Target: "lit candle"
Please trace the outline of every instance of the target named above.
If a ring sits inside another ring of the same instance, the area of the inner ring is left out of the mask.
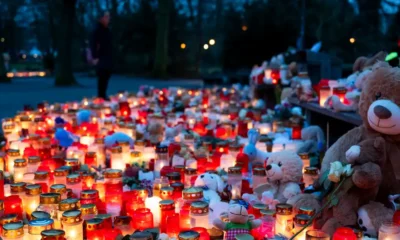
[[[303,175],[303,181],[305,185],[305,187],[307,187],[311,185],[319,178],[318,169],[314,167],[306,167],[304,172]]]
[[[310,161],[309,154],[307,153],[300,153],[298,154],[302,160],[303,164],[303,173],[304,173],[306,168],[309,167],[310,167]]]
[[[43,194],[48,192],[49,184],[49,173],[46,171],[36,171],[34,177],[34,183],[36,184],[40,184],[42,189]]]
[[[253,182],[252,180],[253,185],[253,189],[257,188],[258,186],[267,182],[267,180],[265,168],[254,168],[253,171]]]
[[[123,236],[129,235],[133,233],[134,231],[134,230],[131,225],[132,218],[129,216],[116,216],[114,219],[114,228],[121,230]]]
[[[192,179],[196,178],[198,174],[197,173],[197,169],[191,168],[185,168],[184,183],[185,187],[187,188],[192,186]]]
[[[277,204],[276,207],[276,215],[275,230],[276,234],[280,234],[288,238],[290,238],[292,234],[291,232],[293,228],[292,223],[293,225],[293,209],[292,205],[286,204]]]
[[[303,229],[308,223],[310,221],[311,217],[311,216],[303,214],[297,214],[294,218],[294,224],[293,233],[296,233]],[[294,238],[294,240],[305,240],[306,238],[306,233],[307,231],[312,229],[312,223],[311,225],[307,226],[301,233]]]
[[[241,167],[231,167],[229,168],[228,169],[228,184],[232,186],[232,197],[233,199],[237,199],[241,197],[242,183],[242,171]]]
[[[84,135],[80,137],[80,143],[88,146],[92,145],[95,141],[95,137],[90,135]]]
[[[57,213],[59,202],[61,201],[61,197],[59,193],[41,193],[40,196],[40,203],[37,209],[37,210],[42,211],[44,211],[50,214],[52,219],[57,219]]]
[[[169,223],[167,229],[166,228],[166,233],[170,238],[174,237],[175,238],[177,237],[180,231],[179,221],[180,221],[178,213],[174,213],[166,217],[166,222]]]
[[[28,234],[26,234],[27,239],[32,240],[40,240],[42,239],[41,232],[45,230],[49,230],[53,228],[53,223],[55,222],[51,219],[35,219],[37,220],[33,220],[29,221],[28,226]]]
[[[191,203],[190,208],[190,220],[191,224],[190,224],[192,228],[197,227],[203,227],[208,228],[210,227],[209,218],[209,206],[207,202],[201,201],[196,201]]]
[[[333,95],[335,95],[339,98],[342,103],[346,102],[345,101],[345,96],[347,92],[347,89],[344,87],[335,87],[333,90]]]
[[[332,240],[357,240],[357,237],[353,230],[353,229],[345,227],[340,227],[338,228],[337,228],[333,236]],[[396,226],[398,235],[397,234],[395,238],[392,239],[399,239],[397,238],[400,237],[400,227],[398,226]],[[379,235],[379,239],[390,240],[391,240],[391,238],[381,238],[381,235]]]
[[[80,192],[82,191],[82,185],[81,178],[79,174],[69,174],[66,178],[66,187],[72,190],[73,194],[78,197],[80,196]]]
[[[2,228],[2,239],[5,240],[23,240],[24,238],[24,230],[23,226],[24,226],[22,222],[17,222],[13,223],[8,223],[3,225]]]
[[[233,167],[235,164],[235,158],[230,154],[222,154],[220,158],[220,167],[225,170],[226,170],[230,167]]]
[[[94,218],[98,213],[98,212],[97,208],[95,204],[82,204],[80,209],[81,213],[81,216],[83,220],[88,220]]]
[[[23,203],[24,209],[29,220],[31,218],[31,214],[37,209],[40,203],[41,186],[38,184],[30,184],[32,185],[28,185],[25,187],[25,191],[26,195],[23,201]]]
[[[165,166],[169,166],[170,165],[169,160],[168,150],[168,146],[164,145],[157,145],[156,150],[156,156],[154,170],[154,174],[156,178],[159,178],[161,169]]]
[[[57,218],[53,220],[55,220],[54,228],[61,228],[61,224],[62,216],[65,211],[73,210],[77,210],[81,207],[79,199],[75,198],[69,198],[67,199],[61,200],[58,205],[57,216]]]
[[[104,138],[96,138],[94,144],[94,145],[96,148],[97,164],[102,166],[104,168],[106,165],[106,156],[105,151]]]
[[[159,202],[160,214],[160,231],[164,233],[167,229],[170,224],[173,224],[168,222],[167,223],[167,218],[175,214],[175,205],[173,200],[167,199],[169,200],[163,200]]]
[[[69,239],[83,240],[83,222],[81,216],[81,212],[78,210],[68,210],[70,211],[65,211],[62,216],[62,225],[63,229],[65,232],[66,238]]]
[[[17,182],[21,182],[23,179],[24,174],[28,171],[27,163],[25,159],[18,159],[14,160],[14,181]]]
[[[99,218],[93,218],[86,221],[85,220],[85,224],[86,236],[87,240],[102,240],[104,239],[104,235],[103,231],[104,227],[103,220]]]
[[[134,216],[135,221],[133,221],[135,230],[136,229],[143,230],[149,228],[153,228],[154,224],[153,217],[153,215],[150,209],[146,208],[140,208],[135,211]]]
[[[7,152],[7,162],[6,167],[7,165],[7,171],[11,173],[15,172],[14,171],[14,162],[15,160],[20,158],[21,156],[19,150],[15,149],[8,149]]]
[[[89,166],[93,166],[97,167],[98,165],[96,152],[86,152],[85,157],[85,164]]]
[[[150,197],[145,200],[145,204],[146,208],[150,209],[151,213],[153,214],[154,226],[154,227],[158,227],[160,223],[161,218],[161,214],[160,210],[159,203],[162,199],[156,196],[152,196],[154,197]]]
[[[116,146],[111,149],[111,168],[116,169],[120,169],[118,170],[124,171],[126,167],[125,162],[122,155],[122,147],[120,146]]]
[[[52,229],[50,230],[45,230],[41,232],[42,240],[60,240],[65,239],[65,232],[64,230],[56,229]],[[101,240],[100,238],[99,240]]]
[[[323,108],[326,101],[329,97],[331,93],[330,88],[329,86],[323,86],[320,88],[319,95],[319,105]]]
[[[256,128],[258,129],[260,134],[269,134],[271,132],[271,128],[272,128],[270,123],[259,123],[255,125],[255,129]]]
[[[66,185],[66,176],[68,175],[68,171],[69,172],[67,167],[63,167],[55,169],[53,177],[54,179],[54,184],[61,184]]]
[[[36,172],[40,164],[41,160],[39,156],[29,156],[28,159],[28,166],[27,164],[28,168],[28,173],[32,173]]]

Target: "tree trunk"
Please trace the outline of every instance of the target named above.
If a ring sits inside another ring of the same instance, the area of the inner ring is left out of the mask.
[[[161,78],[167,78],[168,53],[168,40],[170,11],[172,6],[172,0],[158,0],[158,11],[156,45],[156,50],[154,66],[153,71],[153,76]]]
[[[198,42],[197,43],[196,63],[196,72],[199,73],[200,73],[201,62],[203,47],[203,32],[202,25],[203,21],[204,5],[204,1],[199,1],[198,4],[196,27],[196,34]]]
[[[11,79],[7,77],[7,71],[5,67],[3,55],[2,57],[2,51],[3,53],[4,49],[0,49],[1,50],[0,55],[0,83],[11,83]]]
[[[62,25],[63,27],[60,32],[61,37],[58,42],[57,70],[56,72],[55,85],[58,86],[63,86],[74,85],[77,83],[73,75],[72,64],[72,46],[73,28],[75,16],[75,5],[77,0],[63,0],[63,7],[61,15],[62,19]]]

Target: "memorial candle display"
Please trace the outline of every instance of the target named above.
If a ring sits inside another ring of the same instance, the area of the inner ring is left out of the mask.
[[[26,195],[23,201],[24,209],[29,220],[31,215],[36,209],[37,209],[40,203],[41,185],[37,184],[30,184],[32,185],[27,185],[25,188]]]
[[[79,199],[75,198],[70,198],[62,200],[61,200],[58,205],[57,218],[56,216],[55,225],[56,228],[60,228],[61,226],[61,224],[62,216],[65,211],[74,210],[79,210],[79,209],[81,205]]]
[[[291,205],[287,204],[277,204],[276,207],[276,216],[275,231],[277,234],[281,234],[286,237],[291,237],[292,233],[293,225],[293,217],[294,219],[293,212],[293,208]]]

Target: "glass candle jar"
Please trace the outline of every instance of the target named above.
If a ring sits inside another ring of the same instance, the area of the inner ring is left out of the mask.
[[[175,204],[173,200],[163,200],[159,202],[160,212],[161,213],[160,218],[160,228],[161,232],[166,232],[166,230],[168,226],[168,224],[172,224],[171,223],[167,223],[167,217],[170,216],[175,213]]]
[[[23,240],[24,238],[24,234],[23,223],[21,222],[17,222],[13,223],[7,223],[2,226],[2,239],[5,240]]]
[[[201,201],[196,201],[191,203],[190,210],[190,218],[191,226],[192,228],[196,227],[200,227],[209,228],[209,206],[207,202]]]
[[[222,154],[220,158],[220,168],[225,170],[225,171],[229,168],[234,166],[235,164],[235,159],[232,155],[228,153],[229,154]]]
[[[78,210],[68,210],[70,211],[65,211],[62,216],[62,226],[65,233],[66,238],[69,239],[83,240],[83,222],[81,216],[81,212]]]
[[[121,230],[123,236],[129,235],[133,233],[134,232],[134,228],[131,225],[132,218],[128,216],[116,216],[114,219],[114,228]]]
[[[32,185],[27,185],[25,188],[25,192],[26,194],[23,203],[24,209],[26,213],[28,219],[31,219],[31,215],[38,207],[40,203],[40,195],[42,191],[41,189],[41,185],[37,184],[30,184]]]
[[[66,199],[67,199],[67,190],[66,185],[60,184],[53,184],[50,188],[50,193],[59,193],[61,197],[61,200]]]
[[[106,156],[105,151],[104,138],[96,138],[94,144],[94,145],[96,148],[97,164],[102,166],[104,168],[106,165]]]
[[[156,156],[154,170],[155,177],[158,178],[160,177],[160,173],[161,169],[165,166],[169,166],[169,159],[168,150],[168,146],[164,145],[157,145],[156,148]]]
[[[232,199],[236,199],[241,198],[242,180],[242,169],[239,167],[231,167],[229,168],[228,169],[228,184],[232,186],[232,191],[231,189],[232,195]]]
[[[297,214],[294,218],[294,225],[293,232],[294,234],[298,232],[304,228],[305,227],[306,227],[301,233],[294,238],[294,240],[305,240],[306,236],[306,232],[309,230],[312,230],[312,225],[309,225],[307,228],[306,226],[311,219],[311,216],[303,214]]]
[[[178,240],[199,240],[200,238],[200,234],[197,232],[192,230],[188,230],[186,231],[181,231],[178,235]]]
[[[176,201],[180,198],[182,198],[182,193],[184,188],[184,184],[180,182],[175,182],[177,183],[172,183],[171,186],[173,189],[173,195],[172,199],[175,201]]]
[[[167,179],[168,177],[169,183],[170,185],[177,182],[181,182],[181,174],[178,172],[177,172],[173,171],[175,172],[170,172],[166,174]]]
[[[81,204],[96,204],[98,202],[99,198],[99,194],[97,190],[83,190],[81,193],[80,200]]]
[[[166,234],[170,237],[172,238],[172,237],[176,238],[178,235],[180,231],[180,224],[179,226],[180,220],[179,215],[178,213],[174,213],[168,216],[167,215],[166,221],[168,224],[168,226],[166,230]]]
[[[319,95],[319,105],[323,108],[326,101],[331,94],[331,91],[329,86],[323,86],[320,88]]]
[[[52,219],[57,219],[57,215],[58,205],[61,200],[60,194],[58,193],[44,193],[40,194],[40,203],[38,208],[37,209],[37,210],[42,211],[44,211],[50,214]]]
[[[36,172],[40,164],[41,160],[39,156],[30,156],[28,157],[28,161],[27,168],[28,166],[27,172],[32,173]]]
[[[79,197],[82,190],[82,185],[81,178],[79,174],[69,174],[66,178],[66,187],[72,190],[73,194],[77,197]]]
[[[379,231],[378,240],[393,240],[400,239],[400,226],[392,222],[385,222],[380,226]]]
[[[86,152],[85,157],[85,164],[89,166],[93,166],[97,167],[98,165],[96,152]]]
[[[28,172],[28,170],[27,163],[25,159],[16,159],[14,162],[14,180],[15,182],[19,182],[23,180],[23,178],[24,174]]]
[[[104,172],[105,186],[105,193],[106,197],[109,195],[122,194],[123,187],[122,176],[122,170],[116,169],[108,169]]]
[[[160,195],[159,195],[162,200],[172,200],[173,198],[173,190],[175,190],[171,187],[167,186],[168,187],[162,187],[160,190]]]
[[[104,233],[103,235],[104,227],[103,220],[99,218],[92,218],[92,219],[85,221],[85,227],[86,239],[89,240],[103,240],[104,238]]]
[[[156,178],[153,183],[153,196],[158,196],[159,198],[160,194],[161,188],[169,186],[169,182],[167,178],[166,177],[162,177],[160,178]]]
[[[123,171],[124,171],[126,166],[122,154],[122,147],[120,146],[116,146],[111,148],[111,168],[113,169],[117,169]]]
[[[46,159],[51,158],[51,139],[47,137],[43,138],[40,138],[39,141],[40,148],[38,149],[39,155],[42,159]]]
[[[53,223],[55,222],[51,219],[38,219],[36,220],[32,220],[28,222],[28,233],[26,234],[25,235],[26,238],[30,240],[40,240],[42,239],[41,232],[45,230],[49,230],[53,228]]]
[[[275,235],[275,221],[274,214],[275,216],[275,211],[271,210],[262,210],[260,211],[262,215],[260,219],[262,223],[258,229],[258,235],[264,238],[268,238],[266,239],[273,238]]]
[[[49,219],[51,218],[50,214],[46,213],[48,212],[40,211],[35,211],[33,212],[32,212],[31,216],[31,220],[40,219]]]
[[[49,190],[49,173],[46,171],[36,171],[34,177],[34,183],[36,184],[40,184],[42,189],[43,194],[44,193],[47,193]]]
[[[17,149],[8,149],[7,152],[7,160],[6,167],[8,172],[13,173],[14,171],[14,162],[16,159],[20,159],[21,157],[20,151]]]
[[[65,240],[65,232],[64,230],[56,229],[53,229],[49,230],[45,230],[41,232],[42,240]]]
[[[305,185],[305,187],[307,187],[311,185],[319,178],[318,169],[314,167],[306,167],[304,172],[303,175],[303,181]]]
[[[336,95],[343,104],[345,100],[345,96],[347,92],[347,89],[344,87],[336,87],[334,88],[333,89],[333,95]]]
[[[190,168],[186,168],[185,170],[184,181],[184,185],[187,189],[188,188],[192,186],[192,179],[198,178],[197,177],[197,169]]]
[[[82,189],[84,190],[88,190],[92,189],[94,182],[95,182],[94,175],[90,173],[85,173],[81,176],[82,180]]]
[[[253,189],[257,188],[259,185],[267,183],[267,180],[265,168],[254,168],[253,171]]]
[[[122,157],[125,164],[126,166],[126,164],[130,164],[130,142],[128,141],[121,141],[117,143],[119,147],[120,146],[121,146],[122,152]]]
[[[68,158],[66,159],[65,160],[65,166],[66,166],[71,168],[71,172],[74,172],[79,170],[80,166],[79,159],[75,158]]]
[[[241,145],[237,144],[233,144],[235,143],[229,145],[229,153],[232,157],[233,159],[237,159],[236,158],[240,151],[241,147]]]
[[[97,208],[95,204],[82,204],[80,209],[81,213],[81,216],[83,220],[88,220],[94,218],[98,213],[98,212]]]
[[[149,232],[148,232],[142,231],[144,232],[137,232],[133,233],[130,237],[130,240],[149,240],[153,239],[153,235]]]
[[[140,208],[135,211],[134,216],[133,227],[136,229],[143,230],[149,228],[153,228],[153,215],[149,208]]]
[[[276,217],[275,230],[276,234],[281,234],[284,236],[289,238],[292,234],[291,234],[293,227],[293,209],[292,205],[288,204],[277,204],[276,207]]]
[[[66,185],[66,177],[69,173],[69,169],[66,167],[61,167],[56,169],[55,169],[53,177],[54,181],[54,184],[59,184]]]
[[[298,154],[302,160],[303,164],[303,173],[304,173],[306,168],[309,167],[310,167],[310,161],[309,154],[307,153],[300,153]]]
[[[61,228],[61,224],[62,216],[65,211],[74,210],[79,210],[81,205],[79,199],[75,198],[69,198],[67,199],[61,200],[58,205],[57,217],[54,224],[55,226],[55,228]]]
[[[183,137],[184,141],[183,141],[185,145],[187,145],[189,149],[191,149],[193,151],[195,150],[194,147],[195,142],[194,135],[189,133],[187,133],[183,135]]]

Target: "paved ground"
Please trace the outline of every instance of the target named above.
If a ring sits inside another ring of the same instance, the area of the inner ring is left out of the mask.
[[[14,115],[16,111],[22,109],[25,104],[29,104],[33,106],[42,101],[46,101],[50,103],[55,102],[63,102],[77,100],[87,97],[95,96],[97,93],[97,80],[93,77],[89,77],[85,74],[76,75],[80,86],[70,87],[54,87],[54,78],[14,78],[12,84],[0,84],[0,119]],[[183,79],[163,80],[139,78],[134,78],[122,76],[113,76],[110,81],[108,90],[108,94],[116,93],[121,90],[136,91],[142,84],[152,85],[156,87],[167,87],[171,86],[190,87],[197,88],[202,86],[203,82],[200,80],[189,80]]]

